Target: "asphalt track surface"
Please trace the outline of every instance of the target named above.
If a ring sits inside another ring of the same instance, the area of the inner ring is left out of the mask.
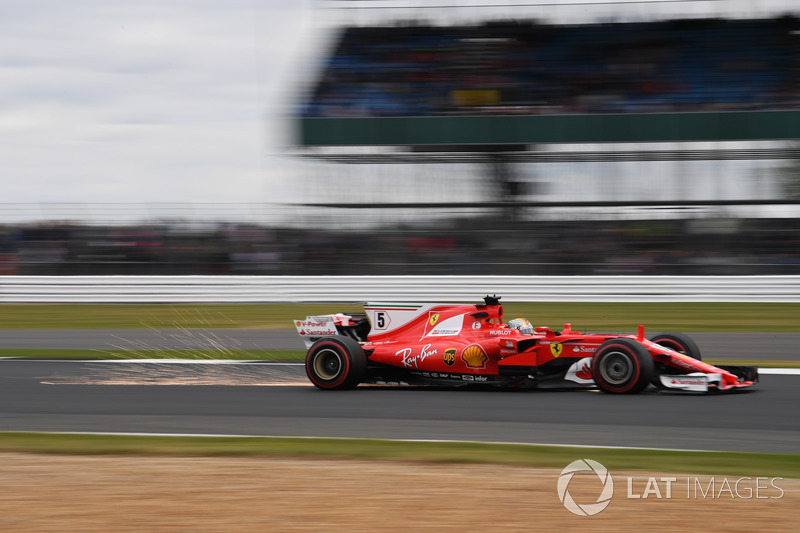
[[[764,375],[755,390],[728,394],[700,395],[649,390],[638,396],[609,395],[594,391],[508,391],[493,389],[443,389],[363,386],[351,391],[319,391],[308,383],[302,365],[273,363],[179,364],[136,362],[75,362],[2,359],[0,363],[0,431],[97,432],[226,435],[299,436],[453,440],[791,453],[800,453],[800,421],[795,410],[800,403],[800,375]]]
[[[649,390],[638,396],[609,395],[594,391],[508,391],[493,389],[453,389],[363,386],[351,391],[319,391],[308,383],[302,364],[228,361],[203,363],[51,361],[0,359],[0,431],[39,431],[338,437],[453,440],[789,453],[800,453],[800,418],[795,411],[800,403],[800,375],[763,375],[755,389],[736,393],[703,395]],[[302,349],[295,332],[226,330],[186,331],[127,330],[108,332],[2,332],[0,347],[106,349],[110,348],[149,349],[187,348],[223,344],[228,349]],[[796,360],[800,334],[693,334],[707,357],[735,358]]]

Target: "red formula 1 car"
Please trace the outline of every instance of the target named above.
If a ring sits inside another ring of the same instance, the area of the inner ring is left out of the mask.
[[[503,309],[497,296],[486,296],[482,305],[445,305],[427,304],[407,305],[365,304],[365,314],[339,314],[307,317],[294,323],[308,348],[305,365],[309,380],[320,389],[348,389],[361,383],[486,384],[514,387],[565,388],[597,388],[608,393],[639,393],[651,384],[661,388],[695,392],[736,390],[751,386],[759,380],[757,368],[744,366],[715,366],[702,362],[700,352],[693,340],[682,333],[665,333],[646,339],[641,325],[635,335],[580,333],[566,323],[560,332],[544,327],[533,328],[526,319],[515,319],[503,324]]]

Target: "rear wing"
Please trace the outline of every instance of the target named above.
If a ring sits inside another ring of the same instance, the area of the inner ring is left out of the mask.
[[[310,348],[313,344],[324,337],[339,336],[344,336],[352,338],[359,342],[366,342],[370,329],[370,324],[365,313],[352,313],[348,314],[336,313],[337,314],[309,316],[302,320],[295,320],[294,324],[306,347]]]
[[[360,342],[379,341],[392,338],[396,335],[415,330],[422,337],[441,337],[458,335],[464,327],[467,315],[477,320],[486,320],[490,317],[502,317],[502,308],[499,304],[500,297],[486,296],[483,305],[422,303],[418,304],[390,303],[366,303],[364,307],[365,313],[340,313],[325,315],[308,316],[305,320],[295,320],[295,327],[308,348],[320,338],[335,336],[348,336]]]

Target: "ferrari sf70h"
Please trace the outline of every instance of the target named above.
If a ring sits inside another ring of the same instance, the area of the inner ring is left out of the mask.
[[[524,318],[503,323],[503,309],[498,297],[488,295],[480,305],[399,304],[365,304],[363,313],[321,315],[294,322],[308,349],[304,367],[310,380],[319,389],[350,389],[361,383],[450,385],[483,384],[508,387],[567,388],[597,388],[606,393],[634,394],[652,385],[659,388],[695,392],[740,390],[758,382],[758,369],[748,366],[713,366],[702,361],[700,350],[691,338],[681,333],[663,333],[646,339],[642,325],[636,334],[586,333],[572,330],[569,322],[559,331],[544,327],[534,327]]]

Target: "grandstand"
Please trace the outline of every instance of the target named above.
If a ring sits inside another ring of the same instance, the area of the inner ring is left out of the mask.
[[[339,197],[334,189],[308,203],[319,207],[404,208],[420,217],[419,207],[477,209],[490,203],[522,218],[585,217],[607,217],[612,207],[619,216],[663,216],[665,206],[680,206],[672,213],[698,215],[771,216],[788,211],[773,207],[796,205],[796,198],[787,198],[785,182],[799,153],[794,143],[800,129],[798,62],[800,58],[800,21],[790,14],[737,18],[721,15],[622,22],[545,23],[542,18],[487,20],[477,24],[383,23],[340,28],[321,70],[298,110],[296,143],[300,156],[371,167],[340,170],[352,187]],[[466,164],[458,181],[438,166]],[[401,189],[416,182],[418,193]],[[548,12],[550,4],[540,6],[539,14]],[[658,212],[633,207],[662,207]],[[413,174],[427,175],[420,183]],[[325,190],[316,182],[310,189]]]

